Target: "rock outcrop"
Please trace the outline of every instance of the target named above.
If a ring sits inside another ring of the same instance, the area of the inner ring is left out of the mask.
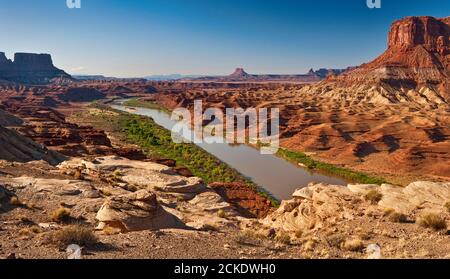
[[[100,228],[105,228],[105,225],[125,231],[130,231],[148,229],[187,227],[191,229],[203,229],[209,227],[228,227],[236,224],[224,217],[238,217],[237,211],[218,194],[213,190],[205,185],[201,179],[196,177],[183,177],[176,174],[170,167],[150,162],[136,161],[114,156],[97,157],[92,160],[73,159],[65,162],[58,166],[63,172],[71,172],[75,169],[81,169],[86,176],[100,178],[111,183],[116,187],[105,189],[111,196],[104,204],[96,218],[101,222]],[[133,189],[137,192],[130,194],[129,189]]]
[[[145,190],[141,190],[134,193],[110,197],[104,203],[96,215],[96,219],[100,221],[98,228],[103,230],[107,227],[118,229],[122,232],[138,231],[143,230],[151,230],[169,228],[183,228],[185,227],[181,220],[169,213],[160,206],[154,193]]]
[[[100,248],[92,257],[124,258],[139,252],[139,258],[177,256],[196,257],[197,253],[211,248],[210,257],[216,257],[218,251],[226,251],[223,257],[280,258],[372,258],[373,248],[379,252],[377,258],[447,258],[450,245],[445,227],[450,219],[448,204],[450,197],[450,183],[415,182],[404,188],[391,185],[348,185],[347,187],[321,184],[310,185],[295,192],[292,200],[283,201],[280,207],[263,219],[249,219],[239,216],[232,206],[198,179],[190,181],[172,173],[168,167],[149,162],[135,161],[113,156],[88,159],[71,159],[54,168],[42,162],[21,164],[17,163],[0,162],[0,210],[3,222],[0,237],[3,241],[1,255],[14,252],[25,258],[55,257],[60,255],[54,245],[55,238],[74,223],[82,223],[84,228],[98,228],[94,233],[105,247],[113,247],[118,249],[107,249],[106,255]],[[440,222],[432,228],[420,221],[423,216],[433,216]],[[12,168],[23,169],[16,173]],[[176,249],[176,254],[166,254]],[[379,194],[370,196],[371,191]]]
[[[228,202],[234,206],[242,216],[252,218],[263,218],[273,209],[270,200],[259,195],[255,190],[250,188],[247,184],[238,182],[232,183],[220,183],[216,182],[208,185],[213,189],[223,198]]]
[[[38,143],[46,146],[52,150],[68,156],[79,156],[83,154],[93,154],[98,155],[115,154],[111,142],[105,132],[89,126],[79,126],[75,124],[68,123],[63,114],[54,109],[37,105],[28,105],[18,102],[11,103],[7,102],[7,110],[19,117],[24,122],[15,129],[23,135]]]
[[[89,102],[105,98],[106,94],[98,90],[91,88],[84,88],[81,87],[77,88],[68,88],[67,91],[62,94],[59,95],[59,98],[64,101],[69,102]]]
[[[51,164],[55,165],[63,161],[65,158],[64,156],[56,152],[47,149],[45,146],[38,144],[30,139],[21,135],[15,131],[4,127],[0,125],[0,159],[9,161],[18,162],[25,162],[37,160],[44,160]]]
[[[415,182],[405,187],[401,187],[385,184],[380,186],[376,185],[348,185],[347,187],[321,184],[312,184],[295,192],[292,200],[284,201],[276,211],[265,218],[262,223],[271,228],[293,234],[299,231],[305,233],[322,230],[357,219],[363,219],[374,214],[382,215],[390,211],[403,214],[410,220],[414,220],[427,213],[432,213],[448,217],[448,209],[444,206],[450,199],[450,183]],[[370,191],[380,194],[379,200],[366,200],[366,196]]]
[[[12,82],[31,84],[47,84],[53,79],[60,78],[71,79],[70,75],[54,66],[51,56],[48,54],[16,53],[13,61],[7,59],[4,53],[0,51],[0,80],[4,80]]]

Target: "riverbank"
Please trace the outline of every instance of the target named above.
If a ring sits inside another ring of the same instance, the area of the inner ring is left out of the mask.
[[[276,155],[281,158],[309,170],[331,176],[341,178],[351,183],[374,184],[380,185],[387,182],[387,180],[381,177],[375,175],[371,175],[335,165],[320,161],[314,159],[304,153],[290,150],[284,148],[280,148]],[[140,99],[130,99],[122,104],[129,107],[136,107],[162,110],[169,113],[171,111],[157,103]]]
[[[349,181],[354,183],[371,184],[375,184],[380,185],[388,182],[382,178],[377,177],[366,174],[361,172],[357,172],[349,169],[318,161],[313,159],[304,153],[292,151],[288,150],[289,149],[280,148],[277,154],[280,157],[314,171],[317,171],[343,178]]]
[[[231,167],[220,160],[194,144],[190,143],[175,144],[172,140],[170,131],[155,123],[153,119],[147,117],[134,115],[129,113],[115,110],[108,106],[96,103],[90,107],[97,109],[97,113],[78,113],[70,120],[78,123],[82,122],[93,126],[96,128],[104,130],[115,139],[116,143],[124,142],[137,145],[144,150],[147,156],[151,159],[168,159],[176,161],[177,165],[188,168],[194,176],[202,178],[207,184],[212,183],[239,183],[245,185],[254,191],[260,196],[268,200],[275,207],[279,205],[279,201],[250,180]]]
[[[137,99],[133,98],[133,99],[126,100],[123,104],[124,106],[133,107],[139,107],[143,108],[156,109],[168,112],[172,112],[170,110],[154,102],[146,101],[142,101],[141,99]]]

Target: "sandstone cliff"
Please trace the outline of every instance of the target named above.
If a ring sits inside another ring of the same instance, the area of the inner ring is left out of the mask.
[[[71,79],[70,75],[54,66],[51,56],[48,54],[16,53],[13,61],[7,59],[4,53],[0,51],[0,80],[3,80],[13,82],[29,84],[47,84],[53,79]]]
[[[340,94],[347,97],[356,96],[359,91],[367,95],[369,100],[376,103],[395,103],[402,102],[425,103],[437,105],[450,102],[450,89],[449,85],[450,71],[450,50],[449,46],[450,28],[450,18],[437,19],[433,17],[423,16],[425,17],[408,17],[397,21],[392,24],[388,37],[388,47],[385,52],[373,61],[345,73],[337,77],[331,77],[324,84],[311,90],[322,90],[324,85],[330,87],[329,94],[336,98],[334,93],[340,90]]]

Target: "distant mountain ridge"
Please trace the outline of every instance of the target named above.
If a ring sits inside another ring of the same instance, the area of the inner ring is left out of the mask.
[[[72,77],[77,80],[82,81],[90,81],[109,82],[144,82],[147,80],[144,78],[123,78],[113,77],[109,77],[102,75],[73,75]]]
[[[206,76],[194,78],[185,78],[180,81],[191,81],[222,82],[317,82],[322,80],[331,75],[335,76],[343,73],[352,68],[344,69],[327,69],[323,68],[316,71],[312,69],[306,74],[291,74],[293,75],[285,74],[250,74],[246,72],[243,68],[236,68],[234,72],[227,76]]]
[[[154,81],[173,81],[188,78],[197,78],[202,76],[200,75],[188,75],[174,74],[171,74],[167,75],[151,75],[143,77],[147,80]]]

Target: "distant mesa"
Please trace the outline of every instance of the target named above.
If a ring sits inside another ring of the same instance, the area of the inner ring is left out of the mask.
[[[312,68],[307,74],[291,74],[293,75],[285,74],[287,75],[279,74],[250,74],[246,72],[243,68],[236,68],[232,74],[225,76],[208,76],[193,78],[185,78],[181,81],[193,81],[216,82],[306,82],[318,82],[326,78],[331,75],[335,76],[343,73],[352,68],[344,69],[327,69],[323,68],[316,71]]]
[[[55,67],[52,60],[51,56],[48,54],[18,53],[14,54],[14,61],[12,61],[6,57],[4,52],[0,52],[0,80],[28,84],[47,84],[56,79],[62,80],[66,79],[71,81],[72,77],[64,71]]]

